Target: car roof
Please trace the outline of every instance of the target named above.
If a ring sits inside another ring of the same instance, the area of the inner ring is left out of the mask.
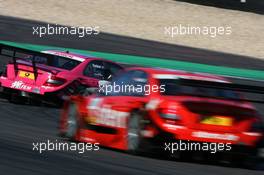
[[[75,53],[66,51],[56,50],[44,50],[46,51],[41,51],[41,53],[43,53],[53,55],[59,56],[72,59],[78,61],[82,62],[86,60],[86,59],[95,58],[97,57],[92,56],[92,55]]]
[[[223,77],[211,74],[205,73],[191,72],[179,70],[172,69],[158,68],[139,67],[133,67],[135,68],[130,68],[130,70],[135,70],[133,69],[145,71],[150,74],[155,78],[160,79],[181,79],[179,78],[186,79],[192,79],[205,81],[209,81],[226,83],[230,83],[231,82],[227,79]]]

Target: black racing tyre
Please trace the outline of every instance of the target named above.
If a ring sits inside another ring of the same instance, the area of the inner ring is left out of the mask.
[[[69,95],[77,95],[78,94],[80,90],[79,91],[80,84],[81,83],[77,81],[73,81],[70,85],[69,84],[65,91],[66,94]]]
[[[77,107],[75,103],[70,103],[72,104],[69,104],[68,114],[67,121],[67,127],[65,133],[65,137],[71,139],[69,140],[74,140],[75,137],[78,131],[79,124],[78,119],[78,114]]]
[[[66,87],[62,92],[62,96],[67,95],[65,96],[75,95],[79,95],[83,96],[83,94],[84,94],[87,87],[88,86],[86,86],[82,84],[78,81],[74,81]]]
[[[127,134],[126,138],[127,144],[127,150],[129,153],[136,154],[140,152],[142,148],[143,137],[142,136],[141,132],[143,127],[142,126],[142,119],[141,115],[137,112],[132,112],[132,113],[128,121],[127,126]]]
[[[25,97],[22,97],[15,93],[11,93],[8,98],[8,99],[10,103],[19,104],[25,104],[26,102],[25,98],[26,99]]]

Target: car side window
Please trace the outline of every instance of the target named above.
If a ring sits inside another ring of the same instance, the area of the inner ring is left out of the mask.
[[[104,80],[105,76],[104,78],[105,67],[103,63],[104,62],[99,60],[96,60],[89,62],[85,69],[84,70],[83,74],[88,77],[90,77],[95,78],[100,80]]]
[[[99,86],[99,92],[100,96],[121,96],[123,95],[123,91],[122,87],[125,83],[126,85],[128,81],[131,77],[131,73],[129,72],[121,72],[121,74],[117,75],[111,82],[110,84],[107,84],[102,87]]]
[[[128,89],[129,88],[126,92],[126,95],[129,96],[145,96],[145,95],[150,93],[150,88],[147,84],[148,82],[148,78],[147,73],[143,72],[145,71],[135,70],[132,75],[131,78],[128,83],[129,85]]]
[[[112,79],[116,74],[117,76],[117,73],[121,71],[123,68],[117,64],[109,62],[105,62],[105,68],[106,66],[105,74],[105,78],[108,80],[112,80]]]
[[[112,84],[107,85],[107,89],[105,86],[105,91],[107,91],[103,93],[107,96],[144,96],[146,91],[147,79],[147,75],[145,72],[137,70],[132,70],[121,74],[120,75],[115,77],[111,83]]]

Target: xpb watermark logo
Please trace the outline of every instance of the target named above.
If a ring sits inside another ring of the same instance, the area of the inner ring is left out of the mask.
[[[46,35],[76,35],[80,38],[82,38],[89,35],[97,35],[100,33],[99,28],[99,26],[80,27],[71,27],[56,25],[58,24],[53,25],[47,24],[48,25],[38,26],[33,26],[32,29],[33,30],[32,34],[37,36],[42,37]]]
[[[186,25],[178,24],[180,25],[168,26],[164,27],[164,33],[165,35],[170,37],[173,38],[177,36],[197,35],[204,36],[208,36],[212,38],[214,38],[225,35],[231,35],[232,33],[232,27],[230,26],[196,26]]]
[[[231,144],[232,143],[216,143],[196,142],[184,141],[180,140],[177,142],[168,142],[164,143],[164,149],[165,151],[169,151],[172,154],[179,151],[202,151],[209,152],[212,154],[214,154],[220,151],[229,151],[232,149]]]
[[[48,140],[44,142],[33,142],[32,145],[32,150],[40,153],[40,154],[44,152],[51,151],[62,151],[66,152],[71,151],[75,151],[81,154],[85,153],[87,151],[97,151],[101,148],[99,148],[99,143],[84,143],[66,142],[59,142],[56,140],[54,141]]]

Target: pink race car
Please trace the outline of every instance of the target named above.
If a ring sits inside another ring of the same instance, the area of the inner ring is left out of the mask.
[[[19,49],[12,49],[2,46],[1,49],[1,57],[12,57],[12,62],[8,63],[5,68],[0,77],[1,90],[11,101],[16,102],[24,97],[33,101],[33,99],[58,102],[55,100],[61,100],[64,96],[80,94],[89,89],[96,89],[100,80],[110,80],[112,76],[122,69],[124,68],[116,63],[99,58],[95,58],[95,57],[62,51],[57,51],[53,50],[43,51],[40,53]]]

